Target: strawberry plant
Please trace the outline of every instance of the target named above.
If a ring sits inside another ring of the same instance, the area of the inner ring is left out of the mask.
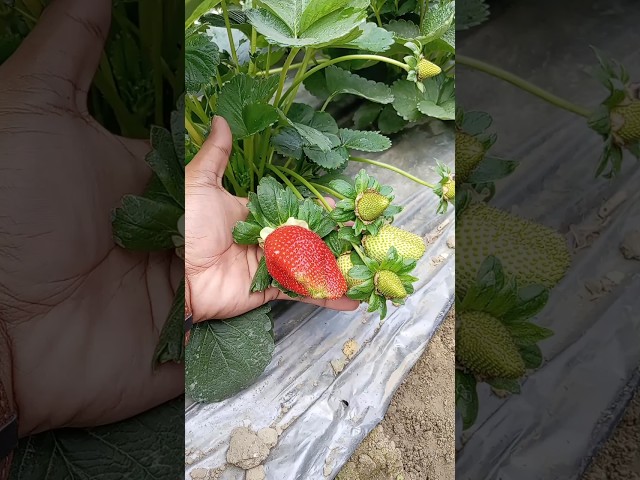
[[[185,94],[186,164],[194,157],[209,134],[214,114],[226,118],[233,136],[233,145],[222,186],[235,196],[246,197],[250,216],[233,227],[233,238],[239,245],[259,245],[264,253],[250,289],[254,293],[274,286],[289,295],[326,299],[347,297],[367,303],[369,311],[387,315],[388,301],[399,307],[414,290],[412,272],[425,250],[423,238],[391,225],[403,207],[393,204],[393,190],[362,171],[353,179],[344,173],[351,161],[388,169],[434,191],[440,199],[439,212],[455,201],[455,175],[441,165],[438,181],[432,184],[392,165],[358,155],[354,152],[382,152],[392,147],[392,140],[385,135],[430,119],[455,120],[453,75],[455,3],[449,0],[408,2],[350,0],[345,2],[295,0],[287,5],[270,0],[239,2],[227,0],[194,1],[186,2],[185,43]],[[268,306],[230,320],[204,322],[195,326],[186,350],[186,389],[191,397],[200,401],[219,401],[255,381],[270,360],[273,345]],[[213,345],[224,345],[225,364],[243,364],[241,371],[219,371],[212,377],[212,364],[198,360],[222,355]],[[341,104],[360,101],[351,122],[339,122],[333,115]],[[297,101],[302,85],[321,101],[320,109]],[[243,340],[229,333],[234,324],[244,331]]]
[[[549,92],[513,74],[498,67],[479,60],[460,55],[457,56],[457,62],[467,67],[478,70],[507,82],[557,107],[585,118],[591,128],[603,137],[603,150],[595,170],[595,175],[610,178],[619,173],[622,167],[625,150],[640,160],[640,90],[637,83],[632,82],[626,69],[623,65],[594,48],[599,65],[594,70],[594,75],[610,94],[594,109],[582,107]]]

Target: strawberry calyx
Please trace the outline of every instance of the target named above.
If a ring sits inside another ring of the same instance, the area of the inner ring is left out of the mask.
[[[588,126],[601,135],[604,141],[603,149],[596,172],[596,177],[601,175],[606,178],[610,178],[620,172],[624,156],[622,150],[626,150],[640,160],[640,84],[631,82],[627,69],[620,63],[594,48],[599,65],[596,75],[608,92],[608,96],[591,113],[588,119]]]
[[[387,300],[389,300],[396,306],[404,304],[406,297],[414,292],[413,283],[418,279],[409,273],[416,267],[417,260],[401,258],[394,247],[390,247],[386,258],[379,262],[365,255],[361,257],[356,251],[349,253],[349,259],[353,266],[347,272],[352,282],[346,294],[350,299],[365,301],[369,304],[368,312],[380,311],[380,318],[384,319],[387,314]]]
[[[403,211],[401,206],[391,204],[394,198],[392,187],[380,184],[375,178],[369,176],[363,168],[357,175],[354,182],[350,182],[341,179],[333,180],[328,185],[338,193],[345,197],[337,203],[335,208],[330,215],[334,221],[343,223],[348,222],[353,222],[352,231],[357,236],[365,232],[375,235],[384,224],[392,222],[395,215]]]
[[[439,182],[434,185],[433,191],[440,201],[438,206],[437,213],[445,213],[449,203],[455,203],[455,174],[445,165],[439,162],[437,164],[437,172],[440,176]]]

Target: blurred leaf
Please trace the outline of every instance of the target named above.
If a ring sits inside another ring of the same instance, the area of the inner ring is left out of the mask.
[[[387,50],[393,45],[395,41],[392,33],[384,28],[378,27],[376,23],[368,22],[367,23],[361,24],[359,28],[362,32],[359,37],[342,46],[352,49],[364,50],[374,52],[383,52]]]
[[[485,0],[457,0],[456,19],[456,30],[461,31],[481,24],[488,20],[489,16],[489,7]]]
[[[456,370],[455,373],[455,389],[456,393],[455,396],[456,408],[461,414],[463,421],[463,430],[469,429],[474,424],[478,414],[479,405],[475,377],[471,374]]]
[[[194,24],[197,19],[204,14],[209,11],[215,8],[219,4],[221,0],[185,0],[185,26],[189,27]]]
[[[372,125],[378,117],[383,108],[382,105],[371,102],[363,102],[358,108],[355,112],[353,116],[354,126],[358,129],[363,129],[368,127]]]
[[[220,62],[220,57],[218,47],[212,40],[210,36],[204,33],[194,33],[186,37],[185,44],[185,88],[188,93],[195,94],[199,92],[203,86],[210,83],[216,76],[217,67]]]

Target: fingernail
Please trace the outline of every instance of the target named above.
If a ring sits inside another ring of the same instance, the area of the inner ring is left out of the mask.
[[[211,122],[212,127],[214,126],[217,121],[219,117],[218,115],[214,115],[212,119],[212,124]]]

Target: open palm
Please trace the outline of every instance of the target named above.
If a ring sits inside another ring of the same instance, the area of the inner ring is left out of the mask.
[[[183,263],[170,254],[134,254],[114,245],[109,215],[125,193],[141,194],[151,173],[143,159],[149,147],[146,141],[125,139],[108,133],[87,112],[87,96],[110,24],[111,1],[53,0],[19,50],[0,69],[0,200],[0,325],[10,338],[14,393],[19,410],[21,435],[63,426],[94,426],[126,418],[171,399],[183,392],[183,365],[165,365],[153,372],[151,366],[153,353],[183,270]]]
[[[193,313],[194,322],[210,319],[225,319],[242,314],[274,299],[292,299],[278,289],[270,288],[262,292],[250,293],[250,287],[263,252],[258,246],[244,246],[233,243],[232,230],[237,222],[247,219],[248,212],[246,199],[233,196],[222,187],[222,180],[230,153],[232,138],[227,122],[222,117],[215,117],[212,127],[212,132],[200,151],[186,168],[185,259],[186,303]],[[320,300],[305,298],[301,301],[339,310],[354,310],[359,303],[344,297],[337,300]]]

